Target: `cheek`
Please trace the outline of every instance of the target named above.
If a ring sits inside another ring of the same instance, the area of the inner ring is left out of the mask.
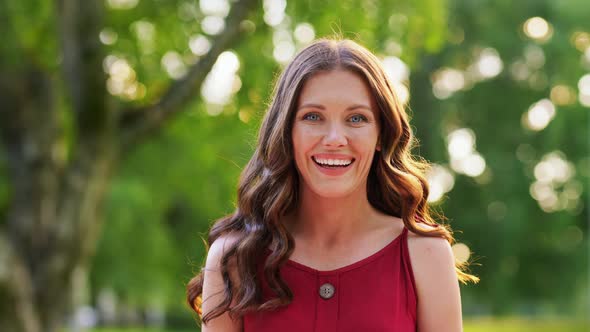
[[[303,154],[308,147],[312,144],[314,135],[313,132],[308,129],[297,126],[294,126],[292,133],[292,142],[294,149],[295,154],[299,154],[303,152]]]
[[[292,136],[292,140],[293,154],[294,160],[297,167],[298,169],[301,165],[301,159],[304,157],[301,155],[305,153],[305,147],[304,136],[300,134],[302,133],[299,131],[293,130]]]
[[[306,170],[306,159],[307,159],[305,154],[308,149],[309,145],[306,140],[306,136],[304,132],[295,128],[294,128],[292,132],[292,137],[293,157],[294,163],[296,168],[300,175],[302,174],[302,170]]]
[[[368,152],[375,150],[377,146],[377,140],[378,142],[377,134],[372,130],[363,131],[355,132],[351,137],[351,144],[355,145],[359,149],[363,151]]]

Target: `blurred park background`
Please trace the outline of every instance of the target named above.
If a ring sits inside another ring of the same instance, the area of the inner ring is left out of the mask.
[[[479,284],[462,286],[465,331],[587,331],[590,305],[588,219],[590,163],[590,5],[587,0],[234,0],[59,0],[55,1],[1,0],[0,13],[0,103],[0,331],[198,331],[195,318],[185,304],[185,285],[204,261],[206,233],[212,221],[233,210],[239,172],[252,153],[258,127],[277,75],[293,54],[315,38],[337,34],[360,42],[380,57],[409,113],[420,146],[414,151],[432,162],[430,203],[446,215],[458,241],[454,248],[457,259],[472,261],[471,270],[482,279]]]

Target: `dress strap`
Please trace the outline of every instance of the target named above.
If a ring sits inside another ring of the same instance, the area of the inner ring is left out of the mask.
[[[405,225],[401,235],[401,246],[402,266],[404,270],[404,275],[410,286],[406,290],[409,301],[407,305],[410,308],[415,308],[410,312],[412,312],[415,320],[415,310],[417,303],[417,293],[412,264],[409,251],[408,240],[408,235],[409,231]]]
[[[405,243],[401,245],[407,246],[406,245],[408,234],[408,229],[404,224],[402,231],[399,236],[399,237],[402,243],[403,242]]]

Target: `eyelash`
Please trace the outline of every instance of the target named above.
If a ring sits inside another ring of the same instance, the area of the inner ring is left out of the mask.
[[[357,117],[361,118],[360,119],[360,121],[364,122],[368,122],[368,120],[364,115],[356,114],[358,115],[354,115],[350,118]],[[359,122],[353,122],[356,123],[361,123]]]
[[[304,120],[308,120],[312,121],[314,120],[310,120],[309,117],[311,116],[315,116],[319,117],[319,115],[315,113],[307,113],[309,114],[305,114],[302,118]]]
[[[352,123],[356,123],[355,124],[363,122],[368,122],[368,120],[366,116],[360,114],[356,114],[352,116],[349,119],[357,117],[360,118],[360,121],[356,122],[352,121]],[[303,120],[316,121],[314,120],[310,120],[309,117],[312,116],[317,116],[319,119],[319,114],[315,113],[307,113],[309,114],[305,114],[302,118]]]

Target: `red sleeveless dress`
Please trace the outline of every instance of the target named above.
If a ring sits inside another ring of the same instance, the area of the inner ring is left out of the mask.
[[[320,271],[290,260],[279,271],[293,293],[293,301],[287,306],[276,310],[250,313],[243,317],[244,332],[357,332],[361,331],[398,332],[416,332],[417,302],[415,284],[407,244],[407,231],[405,227],[399,236],[379,251],[366,258],[344,267],[329,271]],[[266,285],[263,273],[259,273],[263,287],[263,295],[266,300],[272,296],[272,292]]]

